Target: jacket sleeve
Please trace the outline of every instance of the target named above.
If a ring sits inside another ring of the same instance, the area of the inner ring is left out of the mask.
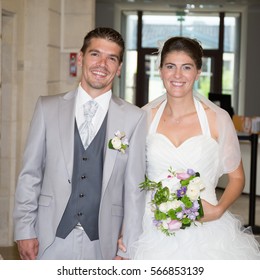
[[[13,214],[14,222],[14,239],[17,240],[35,238],[36,235],[34,227],[36,219],[38,206],[38,198],[39,198],[45,162],[45,128],[41,102],[41,96],[37,102],[31,123],[23,156],[23,163],[21,171],[18,177],[15,195],[14,210]]]
[[[144,192],[141,191],[139,187],[140,183],[144,181],[145,177],[146,164],[145,157],[145,149],[147,130],[147,114],[144,110],[140,118],[136,125],[131,138],[131,142],[129,146],[129,156],[127,165],[126,169],[125,180],[125,192],[124,203],[125,207],[123,231],[123,243],[127,246],[125,247],[129,249],[133,243],[137,240],[142,230],[142,222],[145,206],[145,197]],[[118,255],[129,258],[129,250],[125,253],[119,250]]]

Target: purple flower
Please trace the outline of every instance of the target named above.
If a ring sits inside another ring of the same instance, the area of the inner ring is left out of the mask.
[[[153,224],[157,227],[159,227],[162,223],[162,222],[155,219],[153,219]]]
[[[178,219],[182,219],[184,214],[182,211],[177,213],[176,214],[176,215]]]
[[[195,171],[192,169],[187,169],[187,173],[191,176],[195,174]]]
[[[200,206],[197,200],[196,200],[194,201],[193,202],[193,206],[192,207],[193,211],[197,211],[200,207]]]
[[[178,191],[177,189],[177,196],[178,198],[182,197],[186,194],[187,188],[186,186],[182,186]]]
[[[195,214],[199,212],[191,212],[187,215],[189,219],[194,221],[194,219],[195,221],[197,216],[199,216]]]

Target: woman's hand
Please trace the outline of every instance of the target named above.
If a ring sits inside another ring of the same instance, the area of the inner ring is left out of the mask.
[[[126,252],[126,248],[123,242],[123,236],[121,235],[118,240],[117,242],[118,246],[118,250],[119,249],[124,252]]]
[[[206,222],[210,221],[215,220],[221,217],[223,213],[218,205],[213,205],[208,202],[207,201],[202,199],[202,203],[204,214],[204,216],[198,221],[202,222]]]
[[[124,244],[123,243],[123,236],[121,235],[118,240],[117,242],[118,246],[118,250],[119,249],[124,252],[126,252],[126,248]],[[115,260],[127,260],[127,259],[117,255],[114,259]]]

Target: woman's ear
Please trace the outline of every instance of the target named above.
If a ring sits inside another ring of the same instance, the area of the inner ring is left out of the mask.
[[[196,75],[196,80],[198,80],[202,71],[201,69],[199,71],[198,69],[197,77]]]

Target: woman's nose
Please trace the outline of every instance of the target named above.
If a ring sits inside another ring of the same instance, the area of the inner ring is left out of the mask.
[[[182,70],[180,68],[176,68],[174,72],[174,76],[179,77],[182,75]]]

